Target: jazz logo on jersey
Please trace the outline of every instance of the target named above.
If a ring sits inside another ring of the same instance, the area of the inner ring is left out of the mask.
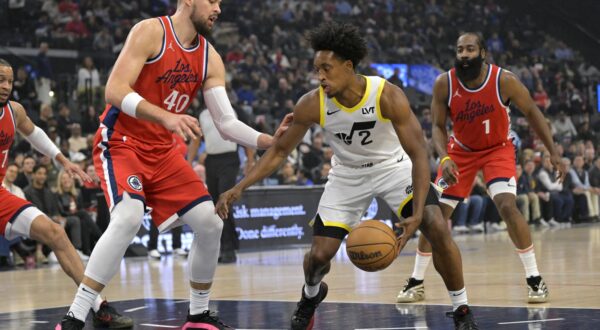
[[[128,177],[127,181],[130,187],[135,190],[137,191],[141,191],[143,187],[142,186],[141,180],[135,175],[132,175]]]
[[[347,145],[351,145],[354,133],[354,132],[358,132],[358,136],[362,137],[361,144],[366,145],[371,143],[374,141],[369,139],[371,134],[370,130],[375,127],[376,121],[368,121],[366,122],[357,122],[353,123],[353,125],[349,134],[343,133],[336,133],[335,136],[341,140]]]

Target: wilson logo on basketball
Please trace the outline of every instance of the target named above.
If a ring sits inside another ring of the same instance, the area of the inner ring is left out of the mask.
[[[381,251],[379,251],[368,253],[361,251],[360,252],[348,251],[349,257],[353,260],[367,260],[381,257],[382,255]]]

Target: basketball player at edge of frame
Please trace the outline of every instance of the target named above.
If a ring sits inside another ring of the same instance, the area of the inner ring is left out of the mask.
[[[403,220],[399,226],[404,230],[398,241],[400,250],[418,227],[433,243],[433,248],[436,252],[434,262],[445,283],[452,301],[455,325],[461,329],[478,329],[469,306],[463,280],[461,255],[442,216],[438,203],[437,192],[431,184],[425,143],[420,124],[411,110],[407,99],[402,90],[379,77],[367,77],[359,75],[355,71],[358,64],[367,54],[366,44],[355,25],[334,22],[323,24],[308,33],[308,38],[315,52],[313,62],[320,86],[302,96],[293,110],[294,120],[290,127],[260,159],[247,176],[234,187],[221,195],[216,207],[220,217],[226,217],[232,202],[239,199],[243,190],[275,171],[302,139],[309,128],[314,124],[322,125],[326,142],[334,149],[333,165],[314,220],[314,234],[311,249],[304,257],[305,286],[291,320],[291,330],[311,329],[316,308],[327,295],[328,287],[322,280],[332,267],[330,261],[337,252],[344,237],[357,225],[374,197],[381,197]]]
[[[29,237],[50,247],[55,254],[63,270],[78,286],[83,278],[84,267],[80,258],[61,225],[53,221],[28,201],[20,198],[12,194],[0,185],[0,235],[10,239],[22,236]],[[8,165],[9,151],[17,130],[39,152],[61,164],[66,172],[71,176],[76,175],[86,181],[91,181],[90,177],[82,171],[79,167],[68,160],[42,130],[33,123],[20,103],[8,100],[12,91],[14,78],[12,66],[5,59],[0,59],[0,131],[5,138],[0,146],[0,183],[4,177]],[[94,325],[100,327],[129,327],[133,325],[133,319],[121,315],[111,306],[98,296],[91,304]]]
[[[106,89],[107,106],[100,118],[101,123],[94,140],[93,160],[109,207],[111,222],[93,250],[72,304],[56,329],[79,330],[84,328],[89,306],[119,270],[125,252],[141,225],[146,205],[152,208],[152,220],[160,232],[186,224],[195,232],[188,257],[188,266],[190,301],[185,324],[181,329],[231,329],[209,310],[210,291],[216,269],[223,223],[215,211],[213,202],[204,184],[180,153],[173,138],[173,132],[185,139],[196,139],[201,134],[198,119],[185,114],[191,101],[200,89],[216,127],[224,138],[249,147],[264,149],[273,145],[274,137],[257,131],[237,120],[225,89],[225,68],[221,57],[205,38],[211,31],[220,13],[220,0],[178,0],[176,14],[142,20],[132,28],[107,82]],[[280,135],[291,121],[291,114],[283,120],[275,136]]]
[[[456,55],[454,68],[438,76],[434,84],[432,104],[433,124],[433,143],[441,160],[438,171],[437,182],[442,178],[448,186],[440,197],[441,208],[445,219],[449,219],[456,205],[469,195],[476,173],[482,169],[490,195],[507,226],[508,232],[525,269],[529,303],[542,303],[547,301],[549,292],[538,270],[530,231],[526,220],[516,206],[516,162],[514,148],[509,136],[510,125],[509,104],[514,105],[522,112],[551,155],[551,161],[561,183],[566,173],[560,157],[554,146],[550,130],[543,115],[532,99],[528,90],[513,73],[485,61],[486,53],[485,42],[480,34],[472,32],[460,34],[456,44]],[[422,235],[419,240],[413,273],[397,296],[397,303],[424,301],[425,294],[423,282],[425,271],[431,258],[431,245]],[[453,123],[454,134],[448,139],[446,124],[448,115]]]

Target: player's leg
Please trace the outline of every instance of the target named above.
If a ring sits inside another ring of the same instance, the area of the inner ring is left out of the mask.
[[[313,223],[313,239],[310,251],[305,254],[303,265],[305,281],[301,294],[301,298],[291,318],[291,330],[298,330],[310,329],[314,320],[314,314],[318,306],[326,297],[328,290],[327,284],[322,281],[331,268],[331,260],[338,251],[343,239],[353,227],[359,223],[361,217],[373,199],[373,195],[365,185],[370,182],[368,171],[348,168],[341,166],[336,166],[336,171],[332,173],[321,198],[316,216]]]
[[[127,248],[141,225],[145,207],[144,202],[144,193],[140,173],[146,169],[134,150],[125,145],[122,141],[109,142],[104,139],[105,133],[96,135],[95,145],[103,146],[95,149],[93,157],[96,170],[100,178],[108,205],[112,208],[108,227],[97,243],[91,255],[72,304],[61,322],[63,329],[79,329],[83,328],[85,320],[90,309],[98,299],[99,294],[117,272]],[[94,326],[119,327],[127,328],[133,326],[133,321],[129,318],[121,316],[112,309],[103,308],[94,315]]]
[[[483,158],[484,163],[483,172],[485,180],[487,183],[490,195],[500,215],[507,225],[507,230],[525,269],[526,277],[529,290],[528,300],[532,303],[543,302],[547,301],[548,294],[548,290],[538,270],[534,249],[528,224],[526,220],[517,207],[516,200],[516,171],[514,151],[512,145],[507,145],[506,147],[498,149],[490,153]]]
[[[153,207],[152,218],[158,229],[162,232],[185,223],[193,230],[194,236],[188,256],[188,268],[190,283],[190,298],[189,313],[183,328],[229,329],[217,317],[212,315],[208,308],[210,293],[219,253],[223,222],[215,212],[213,202],[204,184],[180,154],[173,148],[155,168],[152,185],[147,186],[145,191],[148,204]]]

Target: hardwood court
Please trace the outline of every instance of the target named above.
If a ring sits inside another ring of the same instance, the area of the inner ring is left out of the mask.
[[[506,232],[491,234],[455,236],[462,253],[469,299],[479,323],[489,328],[520,329],[535,324],[537,329],[593,329],[600,321],[600,224],[557,230],[534,230],[533,235],[539,267],[549,287],[551,302],[532,306],[526,303],[526,289],[523,269]],[[443,313],[448,310],[449,299],[440,277],[431,265],[425,278],[427,299],[425,303],[394,305],[396,295],[412,271],[416,240],[412,240],[389,269],[375,273],[366,273],[355,268],[342,250],[336,257],[331,272],[325,279],[330,288],[326,302],[321,306],[315,329],[383,328],[394,329],[452,329],[452,320],[444,317]],[[303,280],[301,261],[307,247],[302,248],[246,253],[240,253],[237,264],[218,266],[212,297],[223,319],[240,328],[282,329],[289,326],[289,317],[299,296]],[[128,300],[114,305],[135,318],[139,329],[172,328],[181,323],[187,310],[188,291],[185,260],[168,256],[159,261],[143,258],[127,259],[122,263],[120,272],[103,293],[111,302]],[[51,329],[72,302],[75,287],[57,265],[39,269],[1,272],[0,329]]]

